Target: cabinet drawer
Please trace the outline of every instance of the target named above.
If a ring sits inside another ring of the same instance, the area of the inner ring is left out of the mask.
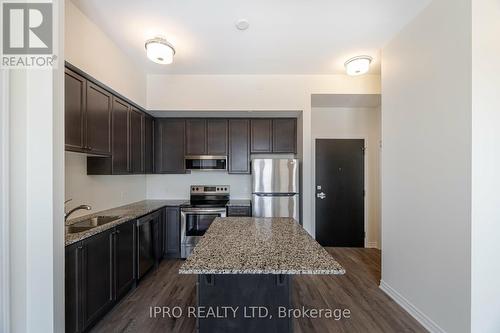
[[[250,217],[251,215],[251,207],[249,206],[229,206],[227,209],[227,216],[231,217],[231,216],[235,217],[239,216],[244,217]]]

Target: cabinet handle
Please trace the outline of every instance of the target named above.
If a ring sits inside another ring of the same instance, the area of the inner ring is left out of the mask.
[[[116,234],[119,234],[120,232],[120,230],[116,230]]]
[[[91,146],[87,146],[88,151],[89,150],[92,150],[92,147]]]

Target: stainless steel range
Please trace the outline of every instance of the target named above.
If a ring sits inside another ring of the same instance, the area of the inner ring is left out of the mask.
[[[229,200],[230,187],[227,185],[192,185],[190,189],[190,203],[181,206],[181,258],[188,258],[193,249],[216,217],[226,217],[226,205]]]

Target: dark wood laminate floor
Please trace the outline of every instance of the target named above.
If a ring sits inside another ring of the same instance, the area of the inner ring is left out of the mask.
[[[378,288],[380,277],[380,251],[375,249],[349,248],[329,248],[328,250],[345,268],[347,272],[344,276],[295,276],[293,288],[293,306],[311,308],[350,309],[351,318],[338,320],[324,318],[320,319],[302,318],[294,320],[294,333],[331,332],[374,332],[427,332],[422,326]],[[178,319],[160,318],[150,318],[150,306],[180,307],[185,309],[196,304],[195,293],[195,276],[187,276],[176,274],[182,261],[164,260],[157,271],[150,274],[105,317],[93,328],[92,333],[103,332],[188,332],[195,332],[195,319],[184,316]]]

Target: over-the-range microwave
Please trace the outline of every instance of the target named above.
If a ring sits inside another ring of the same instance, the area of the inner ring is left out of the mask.
[[[227,170],[227,156],[200,155],[191,155],[189,156],[185,156],[185,164],[186,170],[193,170],[214,171],[220,171]]]

